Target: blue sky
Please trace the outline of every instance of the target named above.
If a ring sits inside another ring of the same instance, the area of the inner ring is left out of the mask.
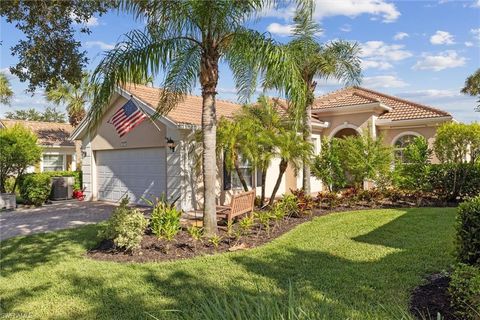
[[[315,18],[322,26],[323,32],[318,41],[326,42],[336,39],[343,39],[357,42],[362,46],[363,76],[362,86],[440,108],[449,111],[457,120],[466,122],[480,121],[480,113],[473,110],[476,104],[475,98],[462,95],[459,91],[467,77],[480,67],[480,0],[470,1],[397,1],[375,0],[317,0]],[[87,52],[90,59],[89,69],[93,69],[101,59],[103,50],[108,50],[120,39],[122,34],[136,28],[143,28],[143,21],[134,21],[132,16],[111,12],[103,16],[93,18],[86,23],[93,30],[90,35],[79,34],[78,38]],[[290,7],[280,10],[270,10],[263,14],[262,18],[250,26],[262,32],[270,32],[273,37],[281,42],[288,42],[293,11]],[[21,83],[13,75],[9,76],[15,95],[12,106],[0,105],[0,116],[9,110],[33,107],[42,110],[48,105],[40,91],[33,96],[25,93],[26,85]],[[24,35],[2,19],[0,23],[1,46],[0,69],[6,73],[8,67],[16,64],[16,58],[11,56],[9,49]],[[227,66],[221,65],[218,97],[235,101],[236,97],[233,80]],[[325,81],[320,79],[317,91],[318,95],[340,88],[342,85],[333,80]],[[155,80],[155,85],[161,85],[161,77]],[[194,93],[199,94],[198,87]]]

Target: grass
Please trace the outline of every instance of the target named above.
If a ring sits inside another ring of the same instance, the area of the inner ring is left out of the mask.
[[[26,237],[12,238],[1,243],[0,316],[28,315],[32,318],[55,319],[149,319],[192,318],[204,306],[204,302],[221,297],[224,301],[256,298],[277,301],[289,301],[289,286],[295,287],[295,295],[307,309],[315,309],[319,319],[401,319],[407,314],[409,294],[412,288],[421,283],[424,275],[447,268],[453,263],[454,216],[455,208],[420,208],[407,209],[355,211],[328,215],[303,224],[267,245],[250,250],[165,263],[129,264],[95,261],[84,256],[86,250],[95,244],[98,225]]]

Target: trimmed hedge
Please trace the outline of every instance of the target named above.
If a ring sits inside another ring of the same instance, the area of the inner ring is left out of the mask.
[[[450,201],[459,201],[480,195],[480,164],[462,163],[455,163],[451,164],[431,164],[430,167],[428,181],[429,181],[430,189],[444,199]]]
[[[451,304],[455,311],[455,315],[460,319],[471,320],[476,320],[480,319],[480,269],[475,267],[464,264],[459,264],[452,273],[449,288],[449,292],[451,296]]]
[[[457,238],[457,255],[460,262],[480,267],[480,195],[459,205],[456,224]]]
[[[44,172],[41,174],[45,174],[51,177],[58,177],[73,176],[75,181],[74,182],[74,190],[81,190],[82,188],[82,171],[52,171],[50,172]]]
[[[51,178],[48,174],[40,173],[36,173],[34,174],[28,174],[23,176],[21,181],[20,190],[20,194],[23,199],[26,203],[35,205],[36,206],[41,206],[47,200],[50,195],[51,191]]]

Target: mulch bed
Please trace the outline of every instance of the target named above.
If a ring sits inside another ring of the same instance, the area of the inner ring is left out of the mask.
[[[448,287],[450,282],[449,274],[437,273],[427,277],[427,283],[416,288],[414,290],[411,297],[410,306],[410,311],[419,319],[437,319],[437,314],[441,314],[441,319],[446,320],[457,320],[458,318],[454,316],[454,311],[450,303],[450,296],[448,291]]]
[[[143,238],[139,249],[132,252],[127,252],[116,249],[112,241],[108,240],[102,241],[95,247],[87,252],[87,256],[94,259],[107,261],[126,262],[156,262],[192,258],[192,257],[224,252],[242,250],[256,247],[265,244],[287,232],[300,224],[311,220],[315,217],[326,215],[330,213],[357,210],[365,210],[385,208],[403,208],[416,206],[412,203],[405,203],[375,202],[368,203],[364,202],[359,204],[351,205],[344,205],[333,208],[323,207],[319,209],[314,209],[310,215],[298,217],[287,217],[280,221],[273,223],[268,233],[257,224],[250,230],[249,234],[243,235],[239,240],[227,233],[226,227],[219,227],[219,235],[221,239],[220,243],[216,249],[206,238],[202,242],[193,240],[186,230],[181,230],[176,236],[174,241],[169,242],[158,238],[150,232],[146,233]]]

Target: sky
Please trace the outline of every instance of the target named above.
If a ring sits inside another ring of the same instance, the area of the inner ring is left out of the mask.
[[[333,40],[341,39],[359,43],[362,49],[361,55],[363,71],[361,86],[439,108],[449,112],[459,121],[465,122],[480,121],[480,112],[475,112],[476,98],[463,95],[460,91],[467,77],[480,67],[480,0],[464,1],[447,0],[421,1],[353,0],[316,0],[314,17],[323,29],[317,40],[326,43]],[[112,11],[100,17],[96,16],[84,23],[91,28],[91,34],[77,34],[89,59],[88,69],[93,70],[101,59],[103,51],[111,49],[121,39],[123,34],[134,29],[143,29],[144,22],[123,13]],[[10,55],[10,48],[25,36],[2,18],[0,22],[1,49],[0,70],[7,73],[14,92],[14,98],[11,106],[0,105],[0,118],[5,112],[17,109],[33,108],[44,110],[49,104],[44,98],[41,89],[33,95],[24,91],[28,87],[8,72],[8,68],[17,62],[16,57]],[[250,22],[249,26],[261,32],[266,32],[282,44],[288,42],[293,18],[293,7],[267,10],[256,22]],[[218,98],[237,101],[233,77],[226,64],[221,64],[218,88]],[[327,80],[318,79],[317,96],[340,88],[344,85],[332,79]],[[161,86],[162,80],[161,75],[155,81],[155,86]],[[201,94],[198,85],[193,94]],[[83,26],[77,25],[78,30]]]

